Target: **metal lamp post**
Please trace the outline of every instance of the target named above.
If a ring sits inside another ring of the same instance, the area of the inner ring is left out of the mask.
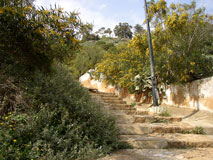
[[[147,5],[147,4],[146,0],[144,0],[145,6],[145,12],[147,25],[148,35],[149,50],[150,58],[151,72],[152,88],[153,101],[153,105],[157,107],[158,105],[158,101],[159,97],[157,87],[157,83],[155,75],[154,60],[153,51],[152,42],[150,29],[149,20]]]

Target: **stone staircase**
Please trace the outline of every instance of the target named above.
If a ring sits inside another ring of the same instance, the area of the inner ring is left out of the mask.
[[[124,146],[128,148],[139,149],[168,149],[175,148],[179,149],[192,148],[213,148],[213,135],[193,134],[196,132],[196,128],[192,126],[187,123],[183,122],[181,117],[167,117],[155,115],[150,114],[146,109],[139,110],[135,107],[131,105],[126,104],[122,99],[112,94],[106,93],[102,93],[95,91],[91,91],[90,93],[95,100],[100,103],[104,104],[104,109],[106,113],[111,114],[115,116],[117,125],[120,130],[120,141],[124,144]]]

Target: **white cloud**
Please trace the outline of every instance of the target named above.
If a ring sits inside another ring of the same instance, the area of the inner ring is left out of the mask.
[[[99,2],[99,4],[97,0],[55,0],[37,0],[36,3],[37,6],[44,6],[45,8],[49,8],[50,4],[59,4],[60,7],[64,8],[64,10],[69,11],[76,11],[80,13],[80,16],[83,22],[85,22],[92,23],[94,26],[94,31],[95,31],[104,26],[105,27],[110,27],[112,30],[117,23],[118,25],[118,21],[114,20],[116,19],[105,17],[100,11],[107,7],[107,5]]]

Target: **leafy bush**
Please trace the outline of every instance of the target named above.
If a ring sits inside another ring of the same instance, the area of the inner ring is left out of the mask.
[[[74,80],[72,76],[66,70],[61,67],[58,67],[53,75],[47,76],[37,72],[35,79],[26,81],[22,88],[24,91],[26,100],[32,108],[21,112],[8,113],[8,115],[2,115],[0,125],[0,147],[1,159],[55,159],[59,160],[74,159],[89,159],[110,152],[112,149],[117,147],[117,142],[118,131],[115,126],[115,122],[113,118],[108,117],[102,113],[99,105],[92,101],[87,91],[82,88],[78,82]]]
[[[57,8],[48,10],[40,9],[36,9],[32,6],[31,0],[27,0],[13,1],[7,0],[0,3],[0,82],[0,159],[4,160],[17,159],[21,160],[38,159],[64,160],[69,159],[90,159],[109,152],[113,149],[117,147],[117,139],[118,133],[116,128],[114,119],[103,114],[99,105],[92,101],[87,91],[82,88],[78,82],[73,79],[72,75],[58,63],[66,62],[79,47],[79,42],[76,38],[82,25],[77,14],[73,13],[68,14]]]
[[[63,62],[72,56],[74,50],[78,49],[78,41],[76,38],[79,29],[81,25],[77,13],[66,13],[61,9],[56,8],[48,10],[40,9],[35,9],[35,7],[28,5],[22,6],[22,3],[29,2],[24,0],[22,1],[18,1],[12,5],[12,2],[4,5],[0,5],[0,51],[1,55],[0,62],[1,63],[0,67],[2,68],[2,64],[11,65],[16,66],[13,68],[18,68],[16,71],[20,74],[26,74],[26,70],[31,72],[32,71],[38,69],[44,72],[50,71],[53,62],[58,61]]]

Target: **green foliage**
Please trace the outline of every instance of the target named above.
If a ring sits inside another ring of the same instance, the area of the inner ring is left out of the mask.
[[[159,115],[164,117],[168,117],[172,115],[168,112],[167,108],[165,111],[164,111],[160,114]]]
[[[160,72],[163,81],[170,83],[178,82],[183,83],[202,78],[212,76],[213,67],[213,58],[208,57],[208,53],[211,49],[213,45],[212,44],[212,15],[205,14],[205,10],[200,8],[196,9],[196,5],[195,1],[190,4],[173,4],[168,8],[165,1],[161,0],[154,3],[150,6],[149,13],[155,28],[154,36],[161,37],[160,40],[155,41],[154,44],[157,43],[162,45],[161,50],[154,49],[161,54],[161,55],[157,61],[158,65],[156,70]]]
[[[107,38],[101,38],[100,40],[96,41],[86,41],[80,44],[83,46],[77,51],[73,59],[73,60],[70,61],[69,67],[74,76],[74,77],[78,78],[82,75],[87,72],[91,69],[95,69],[95,65],[101,61],[106,51],[112,51],[116,49],[116,43],[120,43],[120,41],[110,38],[106,37]]]
[[[88,46],[85,46],[80,50],[76,54],[75,58],[71,61],[70,68],[73,74],[76,78],[78,78],[82,75],[84,74],[91,69],[94,69],[95,64],[97,64],[102,58],[105,53],[105,50],[97,45],[92,45]]]
[[[205,134],[204,129],[201,127],[196,126],[192,131],[192,133],[197,134]]]
[[[82,40],[83,42],[91,40],[98,40],[101,38],[97,35],[92,33],[93,27],[93,25],[89,24],[85,24],[87,25],[84,25],[81,27],[80,32],[82,36]]]
[[[11,65],[15,65],[15,67],[24,68],[25,70],[32,71],[38,69],[42,71],[49,71],[54,61],[58,61],[63,62],[72,56],[74,50],[78,49],[78,40],[74,37],[77,35],[77,31],[80,26],[80,21],[76,13],[64,13],[61,8],[57,9],[58,8],[48,10],[40,9],[35,9],[32,5],[24,6],[22,4],[18,5],[21,1],[16,1],[16,5],[7,5],[0,8],[0,51],[1,55],[0,62],[2,66],[2,64]]]
[[[106,51],[111,50],[109,49],[114,49],[115,47],[114,43],[108,43],[104,41],[100,40],[101,41],[97,41],[95,45],[99,46],[105,50]]]
[[[109,34],[109,37],[111,37],[112,31],[110,28],[106,29],[104,32],[105,34]]]
[[[139,34],[140,34],[140,33],[145,31],[142,26],[143,25],[137,24],[134,26],[134,35]]]
[[[179,83],[184,83],[203,78],[208,77],[213,75],[213,59],[209,51],[212,51],[212,30],[212,15],[205,14],[203,9],[197,9],[195,3],[189,4],[179,4],[168,7],[164,0],[156,1],[150,1],[149,13],[151,24],[154,29],[152,32],[152,40],[154,53],[156,76],[159,90],[163,93],[164,91],[164,84]],[[110,51],[106,54],[101,62],[97,64],[96,76],[100,77],[101,74],[105,75],[106,81],[107,82],[122,88],[128,88],[131,93],[137,92],[138,93],[144,92],[146,93],[151,91],[150,71],[149,52],[147,34],[145,31],[135,35],[128,45],[119,45],[116,50]],[[139,80],[135,80],[136,75],[140,77]]]
[[[78,82],[74,80],[70,74],[62,67],[58,66],[53,75],[46,76],[40,73],[37,73],[33,80],[28,80],[23,84],[21,85],[25,95],[25,99],[31,107],[24,111],[14,112],[1,116],[0,121],[0,147],[1,159],[55,159],[59,160],[74,159],[88,159],[96,157],[106,153],[117,147],[117,141],[118,131],[115,127],[115,122],[113,118],[108,117],[102,113],[99,105],[92,101],[87,91],[82,88]]]
[[[202,127],[196,126],[194,129],[186,131],[184,131],[184,134],[193,134],[191,133],[196,134],[205,134],[204,129]]]
[[[119,24],[115,26],[114,31],[115,35],[119,37],[120,38],[127,38],[131,39],[132,38],[132,34],[133,34],[131,30],[132,26],[127,23],[119,23]]]
[[[135,101],[134,103],[131,103],[131,107],[135,107],[136,105]]]
[[[83,28],[77,13],[66,13],[57,8],[48,10],[40,9],[35,9],[28,0],[14,1],[6,0],[0,3],[0,70],[0,159],[4,160],[15,159],[25,160],[34,159],[68,160],[73,159],[92,159],[107,153],[117,146],[117,142],[118,132],[116,128],[114,119],[103,114],[100,105],[93,102],[87,91],[83,89],[80,85],[64,67],[60,63],[66,63],[79,48],[79,42],[77,39],[79,33]],[[99,58],[98,54],[94,61]]]

